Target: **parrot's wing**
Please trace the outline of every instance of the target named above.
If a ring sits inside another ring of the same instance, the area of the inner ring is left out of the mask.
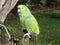
[[[26,24],[24,24],[29,33],[33,32],[37,34],[39,34],[39,27],[37,22],[34,16],[33,16],[26,18],[27,19],[23,22]]]

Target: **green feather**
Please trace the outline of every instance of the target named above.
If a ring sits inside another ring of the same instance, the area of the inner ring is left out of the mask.
[[[23,5],[21,5],[22,7],[20,10],[19,8],[20,12],[18,12],[20,19],[20,21],[23,26],[24,27],[28,30],[29,34],[33,32],[36,34],[39,34],[39,30],[40,32],[37,20],[35,18],[31,13],[27,6]]]

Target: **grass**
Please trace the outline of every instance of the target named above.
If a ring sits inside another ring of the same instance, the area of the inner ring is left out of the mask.
[[[38,43],[37,41],[36,45],[60,45],[60,18],[56,18],[59,17],[60,14],[34,14],[34,15],[36,18],[39,24],[40,29],[40,33],[38,37],[38,41],[37,39]],[[17,16],[8,16],[6,19],[5,24],[9,30],[12,36],[15,38],[21,39],[22,35],[23,34],[21,30],[21,26],[19,21],[19,17]],[[58,16],[57,17],[57,15],[58,15]]]

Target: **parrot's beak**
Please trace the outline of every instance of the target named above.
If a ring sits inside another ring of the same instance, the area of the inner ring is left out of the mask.
[[[21,12],[20,8],[19,10],[18,8],[18,12]]]

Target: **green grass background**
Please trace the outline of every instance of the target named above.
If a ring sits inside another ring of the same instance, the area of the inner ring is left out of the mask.
[[[58,13],[52,13],[48,14],[34,14],[34,15],[38,22],[40,29],[40,34],[39,34],[37,42],[34,40],[36,43],[36,45],[60,45],[60,14]],[[23,33],[21,29],[21,26],[18,15],[14,16],[16,15],[8,15],[5,21],[5,25],[6,25],[10,32],[13,37],[20,40],[22,37]]]

